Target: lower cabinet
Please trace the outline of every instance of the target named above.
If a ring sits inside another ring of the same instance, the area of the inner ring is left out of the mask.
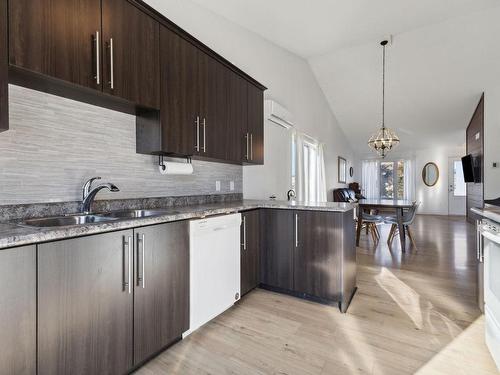
[[[4,250],[0,250],[0,375],[7,375],[14,374],[27,375],[36,374],[36,246],[28,246]]]
[[[352,295],[356,287],[356,250],[354,242],[354,223],[352,211],[344,212],[336,212],[295,210],[264,209],[262,216],[262,242],[261,281],[264,287],[290,292],[294,294],[326,302],[338,302],[342,311],[346,310]]]
[[[342,232],[342,215],[338,213],[311,211],[294,211],[296,239],[294,249],[294,291],[328,300],[339,301],[341,296],[342,246],[342,236],[338,234]]]
[[[134,361],[136,365],[147,359],[181,336],[189,327],[189,229],[188,222],[177,222],[135,229],[136,248],[135,255],[136,272],[134,288]]]
[[[188,223],[182,221],[43,244],[38,247],[38,374],[124,374],[173,342],[189,329],[189,248]]]
[[[38,245],[38,375],[73,374],[124,374],[132,367],[133,329],[133,291],[131,283],[132,276],[133,230],[128,230]]]
[[[262,249],[261,272],[261,280],[262,284],[277,288],[288,290],[293,290],[294,235],[294,210],[265,209],[262,213],[262,226],[263,234]]]
[[[244,295],[259,285],[260,279],[260,210],[254,210],[250,211],[242,212],[241,243],[241,295]]]

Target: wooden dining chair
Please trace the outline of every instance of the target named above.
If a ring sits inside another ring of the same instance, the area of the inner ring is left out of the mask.
[[[366,230],[367,234],[371,234],[371,236],[375,244],[379,244],[378,243],[380,239],[380,233],[378,229],[377,225],[383,223],[384,221],[383,217],[379,215],[375,215],[364,213],[363,214],[363,221],[361,224]],[[360,225],[359,223],[358,221],[358,225]]]

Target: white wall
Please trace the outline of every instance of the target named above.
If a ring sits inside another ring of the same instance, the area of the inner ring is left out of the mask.
[[[251,32],[187,0],[146,0],[150,5],[247,73],[268,87],[264,97],[274,99],[287,108],[293,115],[299,130],[325,143],[325,157],[327,184],[331,200],[331,189],[340,186],[337,182],[337,156],[342,156],[352,162],[353,152],[338,124],[309,66],[306,61]],[[282,199],[287,191],[276,191],[275,185],[268,184],[262,175],[272,175],[275,171],[273,165],[243,167],[244,191],[245,196],[266,198],[273,193]],[[270,143],[265,150],[265,160],[275,160],[280,157],[280,151]],[[282,168],[290,168],[287,164]]]
[[[484,145],[484,196],[485,199],[495,199],[500,197],[500,81],[500,77],[494,77],[499,86],[485,89]],[[492,163],[497,162],[498,168],[493,168]]]
[[[465,145],[462,147],[451,148],[445,147],[437,147],[426,150],[420,150],[416,152],[415,160],[416,170],[416,200],[422,203],[417,213],[425,214],[448,215],[448,180],[449,176],[448,165],[448,161],[449,157],[462,157],[465,153]],[[434,187],[429,187],[425,185],[422,179],[422,168],[429,162],[434,162],[438,166],[440,175],[437,183]]]

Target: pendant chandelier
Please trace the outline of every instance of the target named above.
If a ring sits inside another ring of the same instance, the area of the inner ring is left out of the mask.
[[[394,131],[390,129],[385,127],[385,76],[386,54],[386,46],[389,42],[385,40],[381,42],[383,49],[383,79],[382,102],[382,128],[369,139],[368,144],[380,157],[385,158],[390,151],[397,146],[400,142],[399,138]]]

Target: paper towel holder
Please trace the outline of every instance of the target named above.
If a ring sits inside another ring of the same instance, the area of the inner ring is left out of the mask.
[[[163,155],[159,155],[159,160],[158,164],[160,168],[164,171],[165,171],[166,167],[164,164],[164,157]],[[191,156],[186,156],[185,158],[187,163],[190,164],[192,164],[192,160]]]

